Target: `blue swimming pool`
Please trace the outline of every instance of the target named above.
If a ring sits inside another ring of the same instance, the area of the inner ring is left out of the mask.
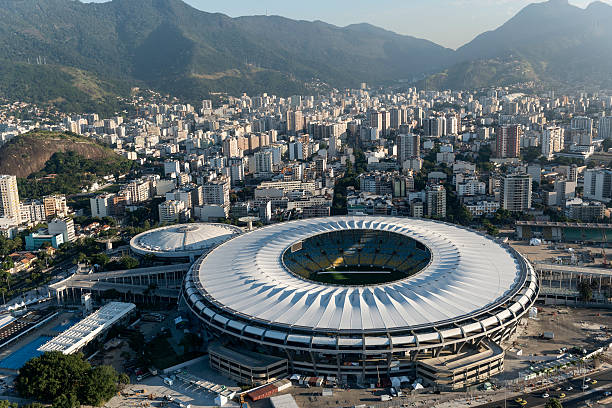
[[[15,351],[2,360],[0,362],[0,368],[16,370],[20,369],[27,361],[42,354],[42,353],[36,350],[53,337],[41,336]]]

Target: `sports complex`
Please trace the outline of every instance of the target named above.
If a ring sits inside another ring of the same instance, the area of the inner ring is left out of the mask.
[[[459,226],[423,219],[387,217],[351,216],[306,219],[276,224],[231,238],[203,255],[193,264],[184,281],[182,298],[195,320],[227,350],[236,351],[214,356],[219,369],[239,379],[247,369],[252,382],[264,381],[290,373],[340,378],[343,382],[375,383],[383,377],[419,378],[442,389],[457,389],[480,382],[503,370],[504,353],[501,343],[515,332],[520,319],[527,313],[537,298],[539,289],[535,272],[529,263],[516,251],[481,234]],[[254,357],[240,362],[236,355],[267,356],[266,365],[258,365]]]

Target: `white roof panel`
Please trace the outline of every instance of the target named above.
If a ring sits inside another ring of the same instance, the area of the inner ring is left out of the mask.
[[[134,252],[141,254],[151,254],[162,257],[176,257],[197,256],[242,233],[241,229],[235,226],[225,224],[205,223],[190,223],[167,226],[147,231],[137,235],[131,239],[130,245]]]
[[[271,225],[231,239],[204,256],[193,277],[218,304],[224,306],[229,314],[236,312],[263,323],[305,327],[317,330],[390,330],[456,320],[504,301],[521,281],[522,270],[511,252],[487,237],[464,228],[430,220],[394,217],[348,216],[306,219]],[[282,262],[282,253],[293,244],[318,233],[348,229],[383,230],[405,235],[422,243],[429,248],[432,258],[428,266],[419,272],[400,281],[370,286],[335,286],[305,280],[287,269]]]

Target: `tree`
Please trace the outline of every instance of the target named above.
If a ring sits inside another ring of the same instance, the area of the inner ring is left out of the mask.
[[[555,398],[551,398],[546,402],[545,407],[546,408],[563,408],[563,406],[559,400]]]
[[[130,384],[130,377],[125,373],[121,373],[118,378],[118,382],[121,384],[126,385]],[[128,356],[129,358],[129,355]]]
[[[113,367],[104,365],[95,367],[89,371],[89,372],[79,391],[79,395],[82,403],[87,405],[100,406],[115,395],[119,378],[117,372]]]
[[[97,253],[99,254],[95,254],[90,257],[90,263],[94,265],[99,265],[103,267],[110,262],[110,259],[108,255],[104,253]]]
[[[139,264],[138,260],[130,256],[125,256],[121,257],[119,261],[122,267],[126,269],[132,269],[136,268],[140,265]]]
[[[79,408],[80,404],[75,394],[71,394],[67,395],[63,394],[56,398],[53,402],[52,408]]]
[[[583,301],[588,302],[592,300],[593,296],[592,288],[591,287],[588,281],[584,280],[581,280],[579,284],[579,290],[581,298]]]
[[[30,398],[46,402],[52,402],[54,408],[72,408],[79,407],[79,402],[89,405],[101,405],[109,399],[117,392],[119,377],[116,371],[111,366],[100,366],[92,368],[80,353],[65,356],[62,352],[49,352],[28,361],[21,370],[15,382],[18,393],[23,397]]]
[[[90,369],[90,364],[83,358],[82,354],[65,355],[60,352],[50,352],[30,360],[20,369],[20,373],[16,380],[16,388],[21,396],[49,402],[53,401],[63,394],[76,394],[79,383]]]

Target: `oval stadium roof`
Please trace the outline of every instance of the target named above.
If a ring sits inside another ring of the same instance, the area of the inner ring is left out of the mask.
[[[139,234],[132,238],[130,245],[133,251],[139,254],[144,255],[151,254],[160,257],[193,257],[198,256],[224,242],[242,233],[241,229],[232,225],[209,223],[190,223],[167,226],[155,229]]]
[[[221,310],[252,322],[320,331],[370,331],[415,328],[451,322],[499,306],[517,293],[525,283],[527,272],[511,250],[476,232],[454,225],[422,219],[391,217],[348,216],[307,219],[277,224],[250,232],[224,243],[200,259],[194,266],[193,278],[201,295]],[[388,231],[408,236],[424,244],[430,249],[432,258],[430,264],[414,275],[398,281],[370,286],[335,286],[306,280],[288,270],[282,262],[283,251],[311,235],[346,229],[366,229]]]

